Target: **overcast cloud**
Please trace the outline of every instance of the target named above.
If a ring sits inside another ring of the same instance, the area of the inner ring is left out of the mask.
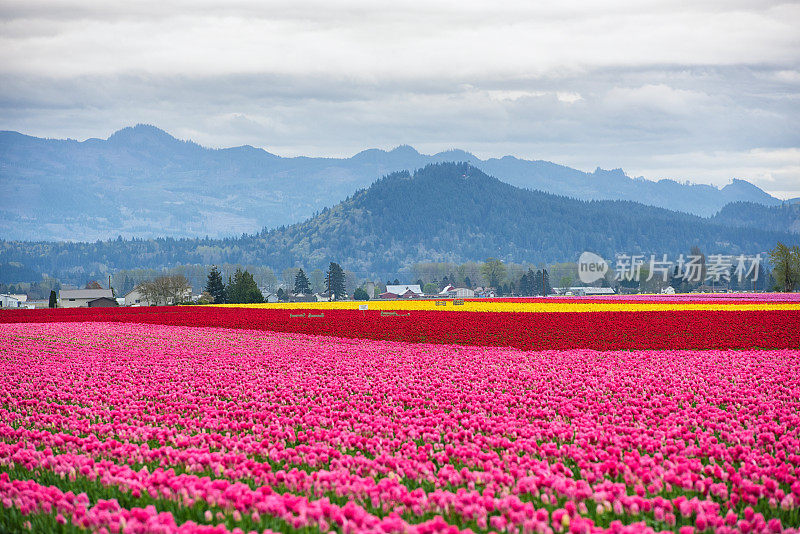
[[[482,157],[507,155],[549,160],[586,170],[623,167],[630,175],[723,185],[735,177],[745,178],[781,198],[800,196],[800,4],[796,2],[695,1],[682,6],[673,1],[595,2],[487,2],[451,1],[377,2],[372,0],[267,2],[141,1],[136,2],[0,0],[0,128],[46,137],[105,137],[123,126],[146,122],[207,146],[257,145],[280,155],[351,155],[365,148],[409,144],[426,153],[459,147]]]

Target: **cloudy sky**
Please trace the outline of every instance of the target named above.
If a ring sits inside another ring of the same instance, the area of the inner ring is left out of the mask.
[[[365,148],[410,144],[425,153],[460,147],[482,157],[507,155],[553,161],[586,170],[623,167],[630,175],[723,185],[735,177],[745,178],[781,198],[800,195],[800,3],[738,0],[569,2],[379,1],[374,0],[269,2],[185,0],[97,1],[0,0],[0,128],[40,136],[81,139],[107,136],[119,128],[138,123],[154,124],[179,137],[217,148],[249,143],[278,154],[349,156]]]

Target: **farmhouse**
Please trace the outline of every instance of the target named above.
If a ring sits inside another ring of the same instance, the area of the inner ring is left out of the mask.
[[[89,302],[97,299],[104,298],[113,299],[113,292],[109,289],[78,289],[74,290],[59,290],[59,307],[66,308],[85,307],[89,307]]]
[[[146,299],[139,289],[138,290],[138,286],[127,293],[124,297],[124,306],[149,306],[150,302]]]

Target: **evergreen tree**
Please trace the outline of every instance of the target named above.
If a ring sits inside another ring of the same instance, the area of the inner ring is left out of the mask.
[[[467,276],[465,279],[464,284],[466,288],[472,288],[472,283],[469,277]]]
[[[216,266],[212,266],[212,268],[208,275],[206,284],[205,291],[211,295],[214,303],[226,303],[226,291],[221,274]]]
[[[542,274],[542,287],[543,295],[546,296],[552,293],[552,288],[550,284],[549,278],[549,274],[547,269],[543,269]]]
[[[520,293],[525,296],[531,296],[535,294],[535,284],[536,274],[530,267],[527,272],[522,277],[520,281]]]
[[[537,270],[534,274],[532,290],[531,295],[542,295],[543,279],[543,275],[541,270]]]
[[[298,272],[295,278],[294,289],[294,294],[306,294],[311,293],[310,284],[308,279],[302,268]]]
[[[528,282],[528,278],[527,273],[523,273],[519,281],[518,286],[518,294],[521,296],[527,296]]]
[[[328,270],[326,274],[326,289],[329,295],[332,295],[337,301],[345,296],[345,277],[342,268],[336,262],[331,262]]]
[[[57,306],[57,295],[55,290],[51,290],[50,292],[49,299],[49,308],[56,308]]]
[[[229,274],[227,283],[225,286],[224,298],[224,302],[229,303],[233,303],[232,296],[233,286],[233,282],[231,277]]]
[[[368,292],[364,289],[360,287],[354,291],[354,292],[353,296],[354,300],[361,301],[366,301],[370,299]]]
[[[263,302],[263,296],[254,280],[253,275],[246,270],[243,271],[238,268],[234,274],[233,281],[229,282],[227,300],[230,303],[256,303]]]

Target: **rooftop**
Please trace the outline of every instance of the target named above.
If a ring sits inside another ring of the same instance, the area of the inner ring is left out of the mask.
[[[59,290],[59,298],[64,299],[93,299],[105,297],[109,298],[113,298],[113,292],[109,289],[78,289],[74,290]]]

